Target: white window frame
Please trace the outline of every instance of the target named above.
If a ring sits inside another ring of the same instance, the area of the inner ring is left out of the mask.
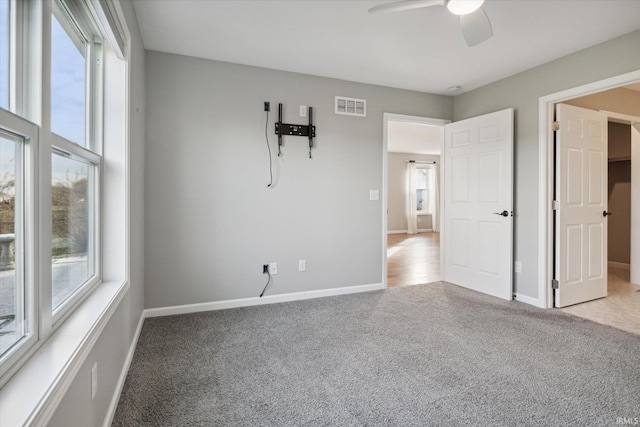
[[[0,109],[0,128],[25,140],[22,152],[22,200],[16,203],[16,210],[23,208],[22,216],[17,211],[15,215],[17,226],[23,233],[22,239],[23,247],[21,251],[16,250],[16,257],[23,258],[15,264],[21,264],[24,284],[25,320],[25,335],[5,353],[0,358],[0,372],[4,373],[6,370],[5,366],[11,366],[21,359],[38,340],[39,336],[39,330],[37,320],[38,307],[37,300],[37,281],[36,274],[37,270],[36,235],[38,209],[24,209],[27,205],[38,206],[38,201],[36,184],[38,171],[36,162],[39,145],[39,130],[38,126],[4,109]]]
[[[96,24],[92,22],[89,11],[84,8],[82,4],[74,0],[55,0],[50,16],[52,20],[54,14],[65,30],[70,30],[84,40],[73,40],[87,43],[86,65],[87,87],[86,91],[85,148],[52,132],[50,136],[52,157],[55,153],[90,165],[89,185],[90,197],[93,204],[89,221],[89,250],[88,259],[93,274],[57,307],[52,307],[52,280],[46,304],[50,306],[52,330],[61,324],[90,291],[102,282],[101,255],[101,211],[100,207],[101,193],[102,158],[99,154],[102,150],[102,119],[102,50]],[[50,258],[49,268],[52,267]],[[50,104],[46,107],[50,109]]]
[[[25,209],[23,217],[25,256],[25,292],[29,334],[0,357],[0,387],[2,387],[102,282],[102,237],[103,139],[103,68],[101,32],[85,0],[14,0],[10,6],[10,60],[9,111],[0,108],[0,127],[12,133],[25,137],[24,161],[25,189]],[[52,305],[52,273],[51,239],[52,235],[51,192],[52,181],[51,166],[53,152],[87,163],[92,171],[89,186],[93,199],[90,221],[90,249],[93,253],[92,262],[93,275],[54,311]],[[55,3],[62,6],[89,43],[86,59],[87,69],[86,148],[57,135],[51,131],[51,21]]]
[[[427,178],[428,180],[428,184],[427,188],[416,188],[416,190],[427,190],[427,205],[430,209],[417,210],[417,215],[432,215],[434,211],[435,206],[434,193],[435,189],[434,184],[434,178],[435,170],[434,165],[416,164],[416,172],[419,170],[427,170],[429,175]]]

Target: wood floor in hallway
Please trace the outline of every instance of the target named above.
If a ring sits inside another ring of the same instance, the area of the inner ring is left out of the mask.
[[[388,234],[387,239],[387,287],[407,286],[440,281],[440,233],[419,233],[417,234]]]

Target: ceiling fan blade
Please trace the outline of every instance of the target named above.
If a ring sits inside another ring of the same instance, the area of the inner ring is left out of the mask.
[[[460,16],[460,21],[463,35],[468,46],[472,47],[481,43],[487,40],[493,36],[492,27],[490,22],[486,14],[481,7],[478,10],[470,14]]]
[[[436,6],[441,6],[445,4],[445,0],[405,0],[396,2],[378,5],[373,7],[368,10],[369,13],[373,14],[377,13],[394,12],[409,10],[427,7]]]

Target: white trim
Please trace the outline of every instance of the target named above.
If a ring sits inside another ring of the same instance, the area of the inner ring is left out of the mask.
[[[337,288],[298,292],[285,294],[266,296],[261,298],[256,297],[201,303],[146,309],[144,311],[145,318],[157,317],[226,309],[233,308],[255,306],[294,301],[349,294],[373,291],[385,289],[382,283],[371,284]]]
[[[391,230],[387,231],[387,234],[406,234],[407,232],[407,230]]]
[[[8,383],[4,386],[0,395],[0,425],[15,426],[34,426],[47,425],[69,388],[93,347],[129,289],[129,283],[105,282],[100,285],[70,316],[42,346],[36,346],[37,350]]]
[[[542,300],[535,298],[530,297],[522,294],[514,293],[513,295],[515,300],[541,308],[545,308],[545,307]]]
[[[630,264],[628,263],[623,263],[612,261],[608,261],[608,267],[611,268],[615,268],[627,270],[630,270]]]
[[[553,119],[553,108],[556,103],[579,97],[620,87],[640,81],[640,70],[628,73],[588,84],[551,94],[539,98],[539,168],[538,175],[540,184],[539,191],[538,252],[538,294],[545,308],[552,308],[552,299],[551,284],[552,274],[550,266],[554,264],[551,259],[553,252],[551,198],[552,194],[553,171],[551,167],[553,154],[550,148],[552,139],[551,123]]]
[[[624,114],[602,110],[598,110],[607,116],[608,120],[613,122],[631,125],[633,125],[640,122],[640,117]]]
[[[387,234],[396,234],[395,230],[392,232],[387,230],[388,222],[388,121],[416,123],[438,126],[444,128],[445,125],[451,123],[451,120],[440,119],[391,113],[383,113],[382,166],[383,172],[382,181],[382,204],[381,208],[382,220],[382,276],[381,281],[383,290],[387,288]],[[441,148],[444,149],[444,132],[442,132]],[[442,218],[443,206],[443,197],[441,197],[441,209],[440,218]],[[440,194],[443,194],[443,180],[439,179],[441,187]],[[441,167],[439,174],[443,173]],[[406,229],[400,233],[406,233]],[[442,238],[441,240],[441,251],[442,249]]]
[[[110,404],[102,427],[110,427],[114,418],[121,393],[130,367],[141,332],[145,317],[144,310],[141,315],[124,363]]]

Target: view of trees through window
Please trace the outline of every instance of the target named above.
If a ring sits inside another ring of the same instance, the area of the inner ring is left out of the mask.
[[[90,199],[89,177],[90,165],[62,156],[54,154],[52,162],[52,258],[53,306],[56,307],[61,303],[88,279],[92,273],[89,267],[89,242]]]
[[[16,246],[23,238],[21,231],[16,225],[16,178],[20,172],[21,168],[17,163],[17,152],[21,147],[21,142],[10,139],[8,134],[0,133],[0,354],[3,353],[22,337],[23,317],[24,311],[21,306],[22,302],[23,285],[20,262],[16,258]]]

